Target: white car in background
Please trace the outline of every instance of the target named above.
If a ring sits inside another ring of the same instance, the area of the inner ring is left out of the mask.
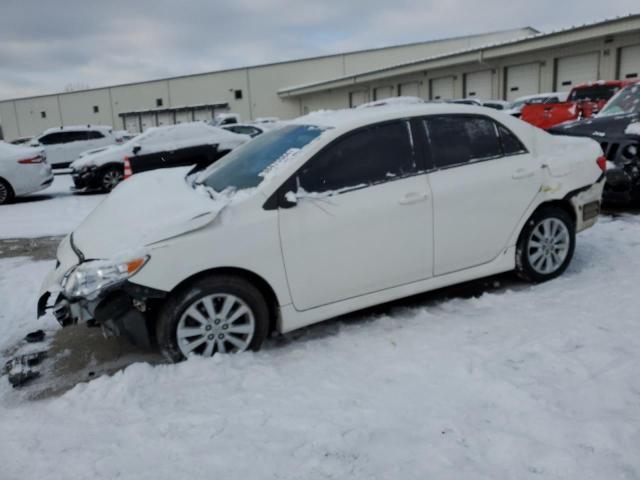
[[[134,173],[141,171],[188,165],[199,165],[204,168],[225,153],[250,140],[248,135],[236,134],[219,127],[215,127],[203,122],[190,122],[180,124],[149,128],[142,134],[135,137],[121,145],[114,145],[92,152],[87,152],[70,164],[72,177],[74,181],[74,191],[97,191],[110,192],[125,176],[125,158],[129,160]]]
[[[105,126],[86,125],[84,126],[70,126],[51,128],[34,138],[30,142],[30,146],[44,149],[48,160],[53,168],[65,168],[83,152],[88,150],[120,143],[124,141],[123,136],[115,133],[111,127]]]
[[[523,278],[537,283],[562,275],[573,257],[577,233],[596,223],[604,181],[604,162],[599,144],[591,139],[554,136],[496,110],[444,103],[355,109],[306,115],[251,140],[196,176],[186,174],[186,168],[158,171],[131,178],[114,191],[58,248],[58,266],[45,278],[37,309],[42,315],[52,294],[54,312],[62,326],[92,320],[110,334],[124,334],[143,344],[155,337],[164,355],[175,362],[189,356],[257,350],[271,331],[286,332],[347,313],[403,297],[515,269]]]
[[[504,110],[504,112],[518,118],[520,117],[523,107],[528,104],[534,104],[557,103],[563,102],[567,100],[569,92],[551,92],[549,93],[543,93],[525,96],[519,98],[511,102],[510,106]]]
[[[44,189],[51,185],[54,177],[50,166],[47,162],[45,154],[42,149],[13,145],[0,140],[0,205],[11,202],[15,197],[33,193]]]

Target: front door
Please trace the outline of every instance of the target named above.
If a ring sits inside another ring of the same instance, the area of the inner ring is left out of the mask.
[[[529,153],[521,141],[503,125],[487,117],[452,115],[430,117],[424,120],[428,139],[431,160],[435,166],[435,170],[429,174],[429,182],[433,191],[434,213],[434,275],[440,275],[487,263],[495,259],[506,247],[509,239],[541,187],[542,171],[540,162]]]
[[[432,270],[432,221],[431,198],[428,183],[412,144],[408,122],[396,121],[356,131],[341,137],[307,162],[297,176],[296,204],[289,208],[281,208],[279,212],[280,235],[287,277],[295,309],[304,310],[417,281],[430,277]]]

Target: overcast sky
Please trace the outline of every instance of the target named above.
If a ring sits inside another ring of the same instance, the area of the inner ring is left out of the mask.
[[[375,0],[236,0],[223,2],[211,0],[0,0],[0,99],[61,91],[69,84],[95,87],[331,53],[527,26],[546,31],[640,11],[638,0]]]

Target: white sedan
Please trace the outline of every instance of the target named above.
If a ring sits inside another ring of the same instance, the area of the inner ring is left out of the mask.
[[[515,269],[522,278],[538,283],[559,276],[570,264],[576,244],[576,234],[597,222],[604,179],[605,160],[598,144],[590,139],[556,137],[493,109],[446,104],[418,104],[311,114],[254,138],[194,178],[181,170],[156,171],[134,177],[116,189],[58,249],[58,267],[45,279],[38,307],[41,314],[52,299],[56,315],[62,325],[91,320],[101,324],[106,332],[125,334],[136,342],[155,337],[164,355],[175,362],[188,356],[256,350],[271,331],[286,332],[339,315],[410,295]]]
[[[50,166],[42,149],[25,147],[10,144],[0,141],[0,205],[11,202],[15,197],[39,191],[48,187],[53,181],[53,174]]]

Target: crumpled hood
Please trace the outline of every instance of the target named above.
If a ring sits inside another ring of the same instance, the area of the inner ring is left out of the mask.
[[[610,115],[611,116],[594,117],[582,120],[564,123],[556,126],[548,130],[552,134],[559,135],[582,136],[593,138],[595,140],[600,141],[605,138],[622,138],[626,137],[625,131],[628,125],[640,120],[638,113],[630,113],[632,114]]]
[[[139,251],[153,243],[201,228],[210,223],[228,203],[222,200],[213,200],[203,192],[195,191],[184,178],[190,168],[174,168],[157,170],[136,175],[118,185],[73,233],[74,244],[82,253],[86,259],[106,259],[125,255],[129,252]]]

